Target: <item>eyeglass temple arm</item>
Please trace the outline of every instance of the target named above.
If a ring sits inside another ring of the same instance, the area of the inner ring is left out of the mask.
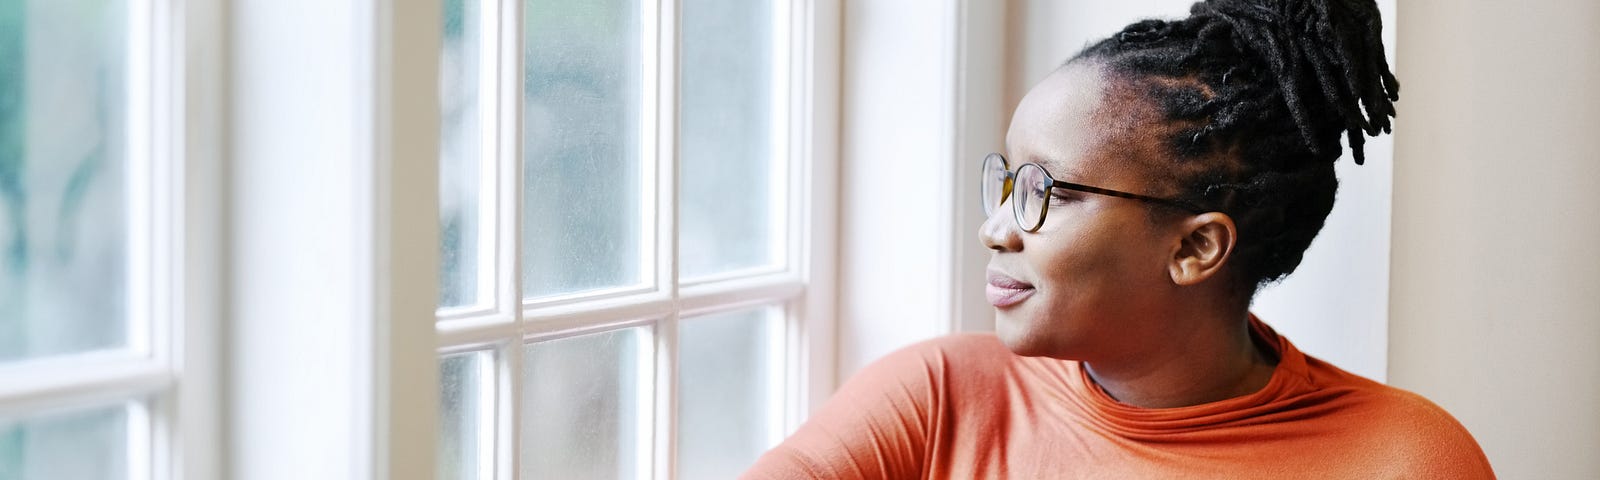
[[[1057,180],[1053,180],[1054,187],[1124,198],[1132,199],[1165,205],[1180,208],[1195,213],[1203,213],[1208,210],[1188,202],[1159,198],[1079,184]]]

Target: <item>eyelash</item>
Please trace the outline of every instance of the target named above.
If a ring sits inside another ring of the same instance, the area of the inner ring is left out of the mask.
[[[1076,196],[1074,195],[1057,191],[1053,191],[1052,194],[1051,203],[1055,205],[1061,205],[1072,202],[1077,200]]]

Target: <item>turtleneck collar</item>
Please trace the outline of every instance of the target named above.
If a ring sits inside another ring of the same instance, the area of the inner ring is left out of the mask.
[[[1249,320],[1252,334],[1259,344],[1270,347],[1278,362],[1267,385],[1254,393],[1209,403],[1173,408],[1143,408],[1122,403],[1114,399],[1092,380],[1080,362],[1071,362],[1073,371],[1068,377],[1068,385],[1073,394],[1069,395],[1090,418],[1108,428],[1130,436],[1160,435],[1204,429],[1259,419],[1271,412],[1286,409],[1285,403],[1311,388],[1306,357],[1291,343],[1251,313]]]

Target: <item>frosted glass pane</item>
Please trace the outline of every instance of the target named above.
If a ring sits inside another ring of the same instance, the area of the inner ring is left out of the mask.
[[[440,82],[441,116],[440,163],[441,267],[439,306],[446,307],[473,305],[479,302],[479,248],[481,218],[479,214],[481,152],[479,119],[480,33],[478,0],[445,0]]]
[[[484,424],[484,416],[492,413],[484,402],[492,400],[491,390],[487,382],[492,381],[492,375],[484,375],[492,358],[487,352],[474,352],[445,356],[440,363],[440,380],[441,386],[438,458],[436,479],[447,480],[480,478],[478,474],[484,466],[480,461],[492,446],[479,441],[485,433],[478,427]]]
[[[99,0],[30,1],[0,0],[0,363],[27,358],[118,347],[127,344],[125,312],[127,263],[126,128],[125,7],[121,1]]]
[[[0,480],[103,480],[128,478],[126,441],[128,437],[125,405],[107,408],[53,413],[39,416],[16,419],[0,418]]]
[[[678,478],[735,478],[748,467],[768,448],[766,419],[777,406],[768,393],[770,349],[767,340],[774,318],[771,310],[763,309],[683,319],[680,324],[678,393],[679,397],[678,452]]]
[[[639,406],[648,393],[639,389],[640,376],[650,374],[639,369],[643,332],[637,328],[530,344],[525,351],[521,417],[520,478],[583,479],[632,479],[649,463],[640,458],[648,452],[639,448],[641,422],[645,421]]]
[[[784,220],[768,213],[775,201],[771,187],[773,104],[771,40],[773,25],[770,0],[685,0],[682,7],[681,151],[681,273],[686,278],[774,264],[772,224]]]
[[[528,0],[524,3],[526,16],[524,157],[525,167],[523,270],[525,297],[536,297],[641,283],[642,228],[646,222],[639,206],[644,185],[640,167],[640,9],[637,0]]]

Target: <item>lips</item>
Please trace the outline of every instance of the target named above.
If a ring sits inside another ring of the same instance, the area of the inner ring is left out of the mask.
[[[1030,296],[1035,292],[1034,286],[996,271],[988,271],[988,284],[985,292],[988,301],[996,308],[1005,308],[1020,303]]]

